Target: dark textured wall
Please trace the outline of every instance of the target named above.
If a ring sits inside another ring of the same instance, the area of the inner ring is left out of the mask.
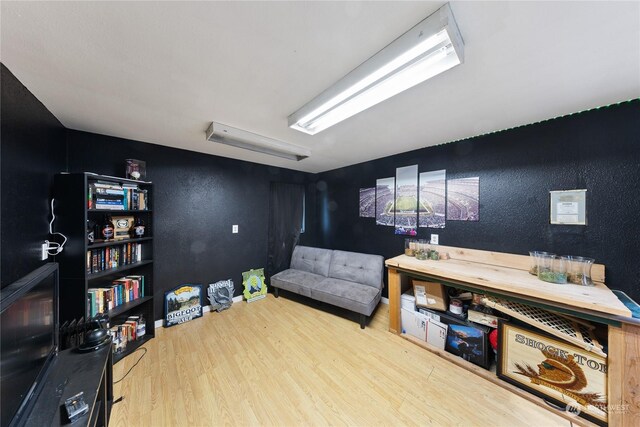
[[[40,259],[41,246],[48,237],[48,222],[50,218],[49,201],[54,174],[65,169],[65,128],[46,108],[39,100],[34,97],[4,65],[0,63],[1,99],[0,111],[1,159],[1,231],[1,286],[4,287],[44,264]]]
[[[163,316],[162,296],[164,292],[182,284],[194,283],[206,285],[218,280],[233,279],[236,287],[235,295],[240,295],[242,290],[242,272],[254,268],[266,267],[269,205],[269,187],[271,182],[301,183],[308,186],[312,175],[291,170],[267,166],[118,138],[70,130],[67,137],[70,172],[92,172],[115,176],[124,176],[124,159],[131,158],[146,160],[147,179],[154,182],[154,283],[156,319]],[[314,230],[315,196],[314,186],[310,186],[307,192],[307,229]],[[315,245],[314,233],[310,232],[301,236],[302,244]],[[239,234],[231,234],[232,224],[239,224]]]
[[[302,244],[373,253],[389,257],[402,253],[404,237],[394,235],[391,227],[376,226],[373,219],[358,218],[358,188],[374,186],[377,178],[395,176],[396,167],[418,164],[420,171],[447,169],[448,178],[480,176],[480,222],[447,222],[446,228],[438,231],[441,244],[525,254],[532,249],[590,256],[607,266],[607,283],[640,301],[640,245],[637,241],[640,205],[640,100],[436,147],[427,148],[323,173],[318,176],[133,141],[75,131],[66,131],[50,112],[2,65],[1,254],[3,287],[41,265],[38,255],[40,243],[47,237],[49,214],[48,203],[53,175],[67,168],[72,172],[89,171],[122,177],[126,157],[147,160],[148,178],[155,183],[155,295],[182,283],[204,283],[227,278],[234,279],[239,295],[242,270],[266,265],[269,182],[299,182],[307,185],[307,231],[301,238]],[[588,188],[588,227],[549,225],[549,190]],[[156,318],[162,315],[161,298],[156,300]],[[420,228],[418,237],[425,238],[433,230]],[[231,234],[231,224],[239,224],[240,234]]]
[[[432,233],[439,234],[441,244],[445,245],[523,254],[531,250],[542,250],[565,254],[589,256],[606,265],[607,284],[613,288],[623,290],[636,300],[640,300],[640,245],[638,238],[640,222],[640,100],[628,102],[454,143],[414,151],[319,174],[318,209],[319,242],[323,247],[380,254],[388,258],[403,252],[404,236],[395,236],[392,227],[376,226],[374,218],[358,218],[359,187],[374,187],[376,179],[394,176],[396,167],[418,164],[420,172],[447,169],[447,178],[480,177],[480,222],[447,221],[445,230],[419,228],[418,238],[426,238]],[[549,225],[549,190],[587,189],[588,226]]]

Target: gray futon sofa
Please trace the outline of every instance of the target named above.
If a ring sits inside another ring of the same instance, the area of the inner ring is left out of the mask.
[[[272,276],[270,283],[274,288],[275,296],[278,297],[278,290],[282,289],[353,311],[360,314],[360,327],[364,329],[366,321],[380,301],[383,282],[384,260],[382,256],[301,246],[296,246],[293,252],[290,268]]]

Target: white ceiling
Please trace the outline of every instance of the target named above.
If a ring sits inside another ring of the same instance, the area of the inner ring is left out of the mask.
[[[452,2],[452,8],[465,42],[465,63],[312,137],[287,128],[287,116],[432,12],[445,2],[1,2],[1,60],[66,127],[310,172],[320,172],[389,155],[529,123],[640,96],[640,2]],[[204,132],[211,120],[312,149],[312,155],[301,162],[294,162],[205,141]]]

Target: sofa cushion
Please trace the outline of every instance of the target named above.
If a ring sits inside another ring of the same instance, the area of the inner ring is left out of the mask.
[[[327,277],[329,274],[329,267],[332,257],[332,250],[302,246],[296,246],[293,251],[290,268],[320,275]]]
[[[322,282],[325,278],[324,276],[294,269],[289,269],[278,273],[271,277],[270,282],[271,286],[297,293],[304,296],[311,297],[311,289]]]
[[[374,287],[353,282],[329,277],[322,280],[321,282],[313,284],[311,290],[311,298],[369,316],[380,300],[381,296],[381,290]]]
[[[328,276],[330,277],[363,284],[378,289],[382,289],[383,279],[383,270],[384,260],[382,256],[334,250]]]

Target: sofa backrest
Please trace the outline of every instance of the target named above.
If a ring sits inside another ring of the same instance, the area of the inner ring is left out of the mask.
[[[293,251],[290,268],[316,274],[322,275],[326,277],[329,275],[329,268],[333,250],[302,246],[296,246]]]
[[[382,256],[334,250],[329,270],[329,277],[360,283],[381,289],[383,285],[384,259]]]

